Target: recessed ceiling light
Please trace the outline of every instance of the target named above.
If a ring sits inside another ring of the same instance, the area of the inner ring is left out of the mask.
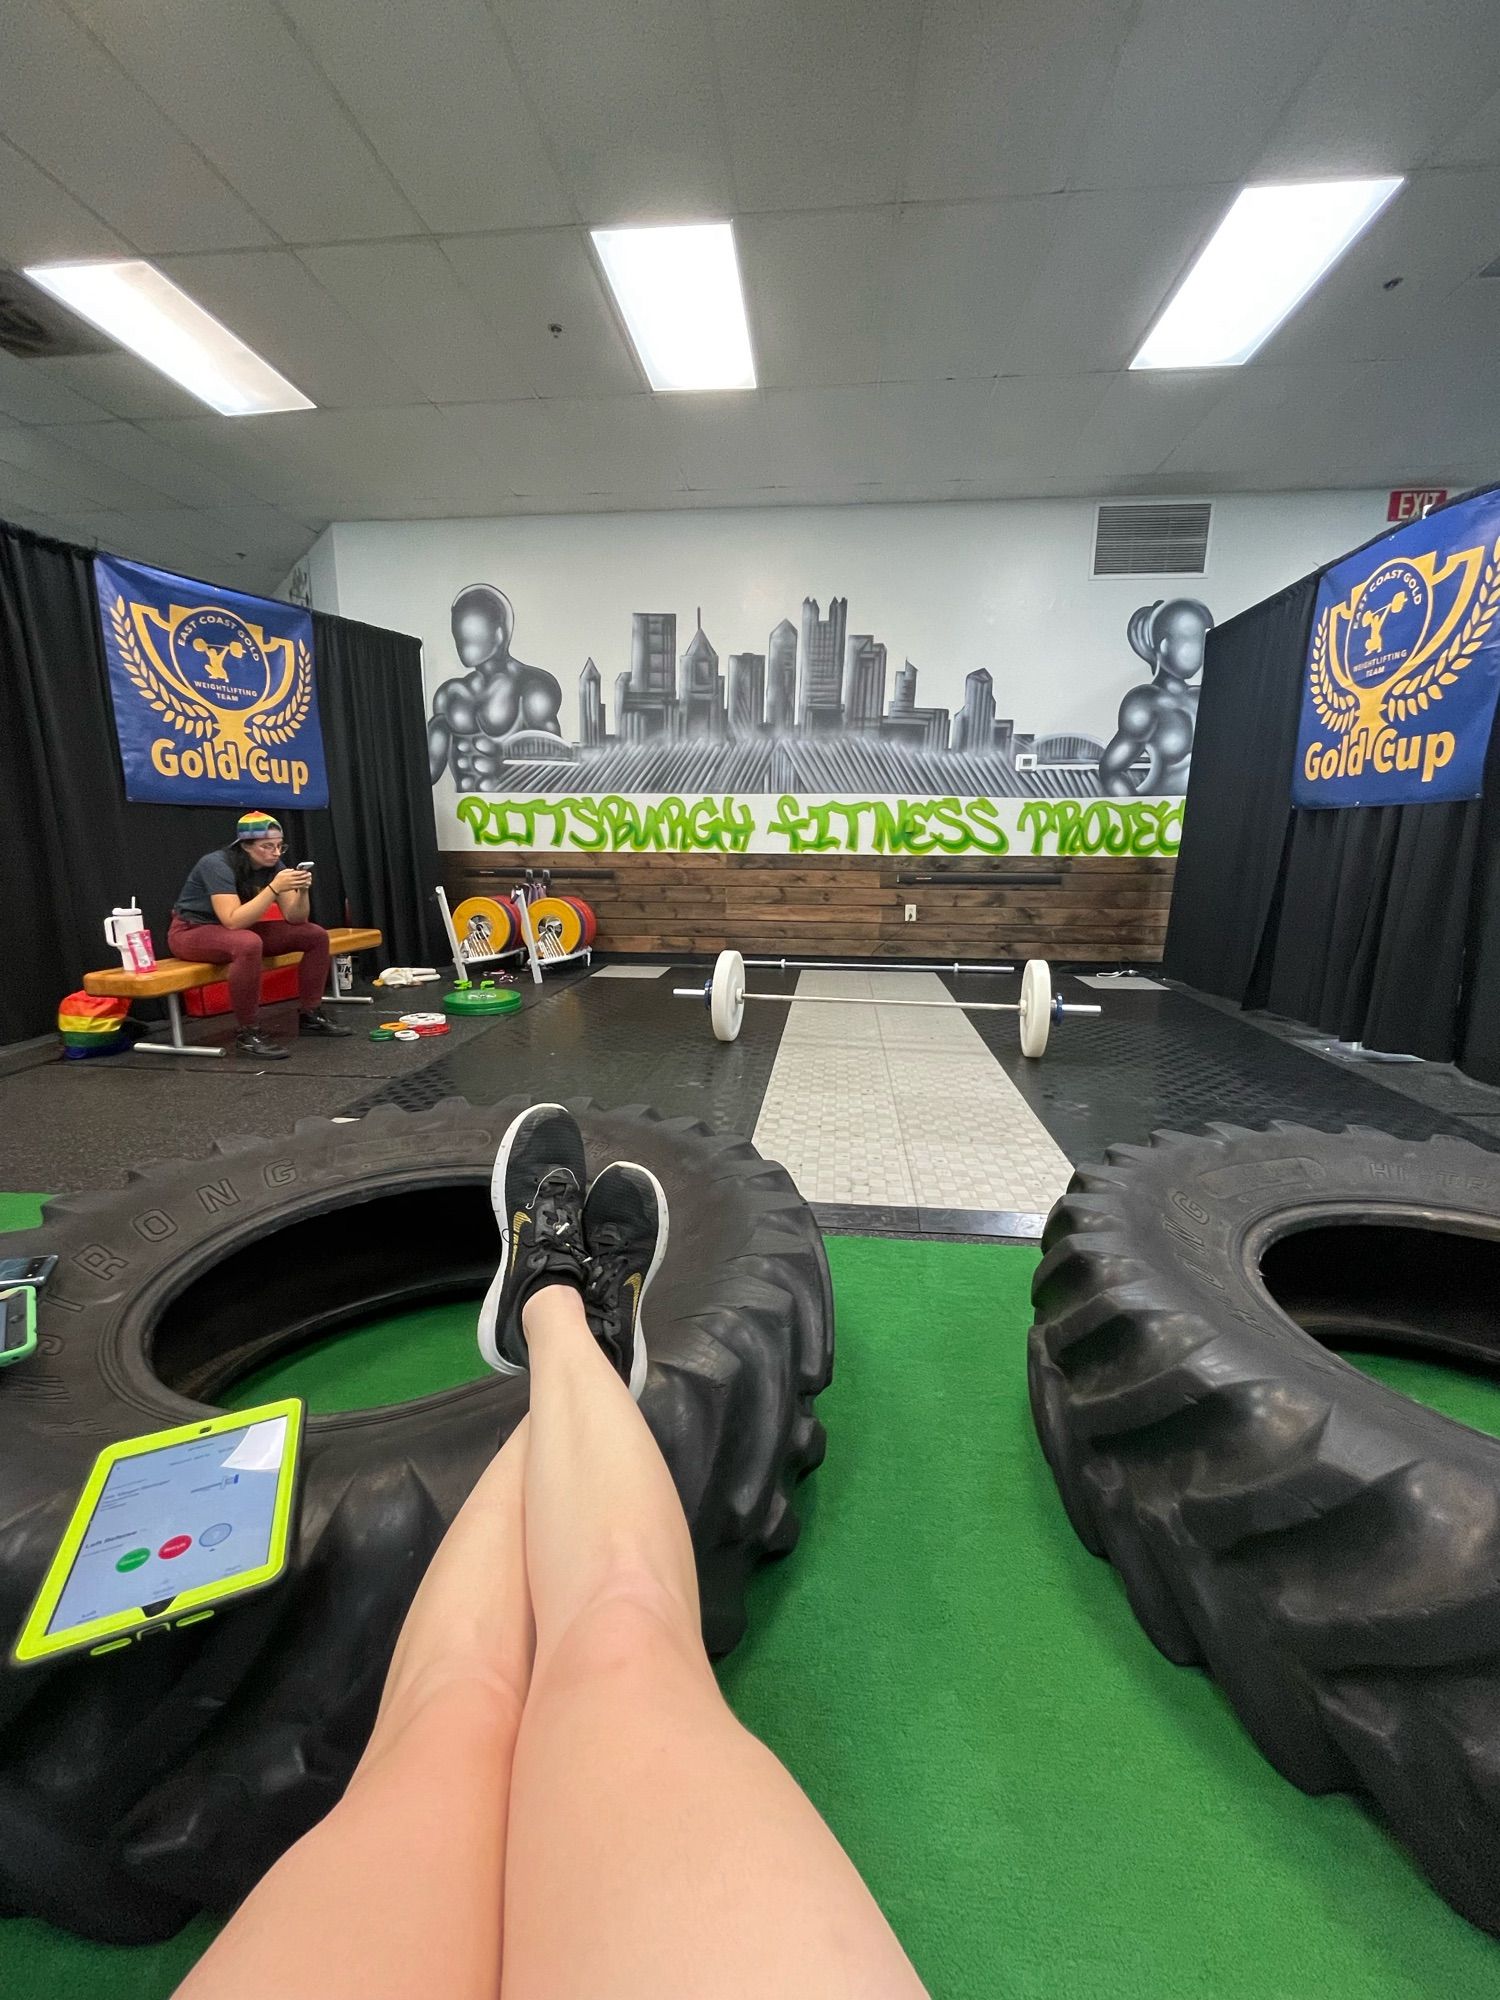
[[[215,410],[228,416],[314,408],[312,402],[162,273],[146,262],[135,260],[26,267],[26,276]]]
[[[1131,362],[1132,369],[1203,368],[1239,365],[1249,360],[1402,187],[1403,176],[1328,182],[1254,186],[1242,190]]]
[[[757,386],[732,228],[729,223],[593,230],[592,240],[652,389],[659,391],[749,390]]]

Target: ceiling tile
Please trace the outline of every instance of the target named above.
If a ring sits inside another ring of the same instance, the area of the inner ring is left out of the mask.
[[[26,473],[44,478],[69,509],[107,509],[161,508],[168,497],[137,472],[122,470],[96,454],[83,454],[72,445],[65,430],[53,427],[27,426],[0,430],[0,458]]]
[[[53,0],[26,0],[5,10],[5,60],[0,63],[0,131],[141,251],[244,246],[268,241],[268,230],[88,33]]]
[[[905,0],[761,0],[752,8],[736,0],[709,0],[737,203],[740,211],[891,201],[900,193],[922,9]]]
[[[1493,0],[1356,0],[1322,61],[1311,71],[1258,162],[1257,176],[1386,173],[1422,164],[1478,114],[1500,86],[1500,17]]]
[[[483,401],[525,395],[525,384],[494,330],[465,291],[435,241],[336,245],[299,252],[305,265],[377,346],[417,384],[421,394],[435,401]]]
[[[479,231],[547,225],[570,220],[570,206],[494,18],[482,0],[384,0],[377,32],[372,32],[369,0],[283,0],[296,29],[427,226],[434,231]]]
[[[158,107],[157,122],[170,117],[281,238],[292,242],[398,235],[421,227],[417,217],[314,65],[268,0],[233,0],[233,4],[196,7],[189,27],[180,9],[154,0],[76,0],[93,31]]]
[[[39,375],[97,406],[96,415],[108,414],[133,421],[144,418],[199,414],[206,406],[141,359],[120,349],[98,354],[53,358],[29,364]],[[60,421],[64,418],[47,418],[42,421]]]
[[[399,509],[404,496],[441,497],[454,447],[441,413],[429,403],[410,407],[281,413],[228,420],[209,416],[146,426],[151,435],[194,457],[261,502],[286,509],[307,521],[387,515]]]
[[[1079,433],[1053,454],[1053,470],[1079,491],[1103,490],[1105,480],[1140,481],[1155,472],[1207,416],[1225,393],[1227,371],[1125,371],[1107,379],[1105,391]]]
[[[1440,165],[1500,165],[1500,89],[1496,89],[1478,110],[1452,133],[1434,155],[1434,163]]]
[[[581,230],[572,228],[501,235],[449,237],[440,246],[460,284],[494,331],[505,364],[507,381],[516,385],[516,393],[555,397],[644,393],[645,386],[628,341],[612,309]],[[563,330],[555,337],[548,328],[555,323]]]
[[[192,509],[232,505],[241,497],[232,483],[138,426],[127,422],[105,422],[50,427],[41,435],[66,447],[82,465],[91,461],[135,481],[173,503]],[[113,505],[102,486],[94,491],[90,503],[95,509]]]
[[[256,592],[272,590],[314,539],[312,528],[274,509],[240,506],[222,510],[121,513],[105,511],[73,516],[73,530],[98,544],[102,549],[214,584]]]
[[[653,0],[651,7],[601,6],[594,0],[491,0],[578,215],[589,224],[714,219],[734,213],[735,201],[726,152],[707,13],[700,0]]]
[[[1143,0],[1102,97],[1091,116],[1072,174],[1072,185],[1083,188],[1154,187],[1238,182],[1246,176],[1308,72],[1315,67],[1348,14],[1349,0],[1210,0]]]
[[[996,439],[994,409],[997,384],[991,378],[952,381],[887,383],[871,394],[866,418],[878,447],[876,468],[881,479],[907,490],[915,483],[991,477],[1004,448]]]
[[[817,213],[746,216],[736,222],[736,234],[759,382],[768,386],[804,386],[875,381],[879,375],[881,354],[880,319],[888,294],[895,234],[895,209],[845,209]]]
[[[1054,198],[912,207],[898,214],[892,248],[890,281],[880,304],[882,379],[931,379],[947,376],[991,376],[1016,369],[1012,342],[1027,298],[1044,263],[1055,219]]]
[[[61,363],[20,359],[0,351],[0,415],[23,424],[82,422],[104,418],[106,412],[59,375]]]
[[[540,457],[524,469],[518,465],[512,485],[516,494],[549,497],[554,505],[590,507],[606,498],[638,498],[643,505],[658,505],[682,488],[683,478],[666,419],[667,408],[683,398],[633,395],[583,400],[561,399],[536,406],[542,413],[553,470],[549,476]],[[495,457],[495,431],[478,432],[486,456]],[[503,415],[507,425],[515,422],[514,409],[507,405]],[[457,422],[470,413],[452,411],[446,413]],[[538,483],[550,476],[551,484]]]
[[[1274,364],[1406,357],[1435,352],[1468,351],[1477,364],[1494,358],[1495,348],[1475,345],[1461,309],[1453,311],[1454,294],[1500,251],[1500,169],[1418,173],[1264,349],[1264,360]],[[1391,277],[1402,280],[1392,291],[1383,288]]]
[[[0,139],[0,260],[16,266],[122,254],[130,250],[124,240],[22,153]]]
[[[850,498],[882,476],[881,444],[874,424],[876,388],[869,386],[773,390],[742,396],[661,398],[660,416],[687,488],[699,491],[796,488],[813,481],[842,486]]]
[[[1162,476],[1214,487],[1236,473],[1273,483],[1342,485],[1347,452],[1349,411],[1366,404],[1379,392],[1380,380],[1375,364],[1314,366],[1294,368],[1252,364],[1227,372],[1222,395],[1157,469]],[[1317,478],[1318,467],[1328,467],[1327,477]]]
[[[923,16],[904,194],[912,200],[937,201],[1049,192],[1067,187],[1072,166],[1109,82],[1137,0],[927,0]],[[1165,101],[1140,132],[1140,151],[1149,154],[1158,121],[1172,116]]]
[[[1184,269],[1211,233],[1225,206],[1225,192],[1215,188],[1159,188],[1075,193],[1051,198],[1045,206],[1050,227],[1043,255],[1014,324],[1010,366],[1020,373],[1103,369],[1111,372],[1128,364]]]
[[[254,348],[318,406],[335,408],[410,403],[422,400],[418,383],[395,363],[363,326],[321,285],[297,255],[284,249],[165,260],[163,266],[180,286]],[[357,258],[391,259],[392,248],[371,252],[361,247],[351,253]]]

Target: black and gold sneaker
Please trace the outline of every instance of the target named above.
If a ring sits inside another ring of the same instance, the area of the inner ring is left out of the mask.
[[[562,1105],[549,1103],[530,1107],[512,1122],[498,1148],[491,1181],[492,1202],[501,1235],[502,1259],[482,1305],[477,1332],[480,1353],[491,1368],[504,1375],[526,1374],[529,1365],[520,1312],[527,1298],[544,1284],[569,1283],[582,1292],[590,1275],[583,1260],[582,1213],[586,1173],[583,1140],[575,1121]]]
[[[582,1215],[588,1276],[584,1292],[585,1314],[597,1340],[638,1402],[646,1379],[648,1360],[641,1316],[646,1293],[667,1251],[669,1231],[668,1205],[662,1185],[648,1169],[631,1162],[616,1162],[605,1168],[590,1186]]]

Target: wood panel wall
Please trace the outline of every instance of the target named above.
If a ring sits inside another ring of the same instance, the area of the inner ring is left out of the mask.
[[[625,954],[712,954],[729,945],[759,955],[977,960],[1037,956],[1059,962],[1156,963],[1162,954],[1175,861],[1155,858],[922,857],[535,853],[499,855],[493,852],[442,855],[449,899],[508,890],[525,866],[551,868],[555,889],[588,899],[600,920],[597,949]],[[915,922],[902,919],[907,903],[917,906]]]

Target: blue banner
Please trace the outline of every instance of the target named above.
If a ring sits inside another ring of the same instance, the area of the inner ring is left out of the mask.
[[[1303,807],[1422,803],[1477,797],[1482,790],[1482,773],[1500,686],[1500,493],[1492,490],[1405,525],[1326,571],[1320,583],[1305,673],[1292,801]]]
[[[327,806],[328,790],[315,683],[311,615],[303,608],[216,588],[114,558],[98,556],[94,566],[99,613],[128,800],[186,804],[313,808]]]

